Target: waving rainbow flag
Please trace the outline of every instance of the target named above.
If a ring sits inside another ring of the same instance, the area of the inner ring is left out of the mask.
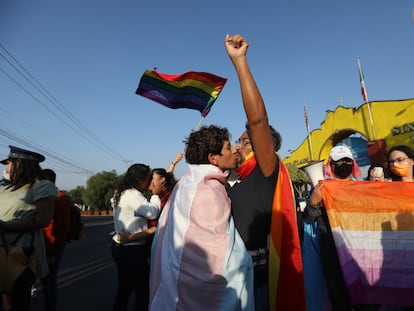
[[[169,108],[175,109],[182,108],[194,109],[200,111],[202,117],[206,117],[221,91],[226,83],[227,79],[205,72],[200,72],[188,71],[182,74],[176,75],[158,73],[155,69],[151,70],[146,70],[142,76],[138,87],[135,93],[157,102]]]
[[[324,180],[320,182],[323,184],[322,193],[345,281],[353,304],[379,304],[397,306],[414,306],[414,183],[403,182],[345,181]]]
[[[272,207],[272,213],[269,252],[269,300],[270,310],[285,310],[306,311],[305,293],[302,258],[299,235],[297,228],[296,212],[295,208],[294,195],[289,173],[285,165],[279,160],[279,174],[275,190]]]

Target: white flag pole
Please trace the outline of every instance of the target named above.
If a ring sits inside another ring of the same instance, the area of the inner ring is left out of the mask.
[[[198,131],[200,129],[203,122],[205,118],[206,117],[201,117],[201,118],[193,131]]]

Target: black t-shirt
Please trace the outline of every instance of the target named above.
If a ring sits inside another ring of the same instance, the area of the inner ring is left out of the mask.
[[[264,177],[258,165],[257,165],[250,175],[246,177],[243,181],[234,185],[229,194],[231,201],[232,214],[234,219],[235,225],[248,250],[254,250],[267,247],[267,242],[270,231],[271,217],[273,197],[279,169],[278,164],[272,175],[268,177]]]

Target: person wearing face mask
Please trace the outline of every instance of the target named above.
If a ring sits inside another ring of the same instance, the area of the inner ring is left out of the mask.
[[[231,202],[226,191],[227,172],[236,166],[235,148],[230,144],[230,134],[227,128],[212,125],[201,127],[198,131],[193,131],[185,141],[185,157],[189,170],[176,184],[161,214],[152,246],[150,286],[150,310],[254,310],[253,281],[253,263],[235,226],[231,210]]]
[[[387,156],[388,160],[388,167],[390,171],[390,176],[392,179],[392,181],[397,181],[410,182],[414,181],[413,175],[414,155],[414,150],[408,146],[402,145],[398,145],[400,146],[395,146],[390,149]]]
[[[0,191],[0,233],[2,237],[2,243],[23,247],[29,262],[35,263],[27,265],[15,281],[11,290],[6,292],[2,292],[3,310],[30,310],[31,297],[30,290],[36,279],[45,277],[49,272],[42,228],[48,225],[52,217],[58,190],[50,180],[42,180],[41,168],[39,163],[44,161],[45,157],[38,153],[9,145],[10,153],[6,159],[0,161],[5,166],[3,174],[6,184]],[[5,278],[4,274],[0,275],[0,279]]]
[[[304,213],[305,221],[313,227],[315,237],[313,242],[318,253],[316,256],[304,253],[304,261],[305,279],[307,300],[317,301],[314,305],[316,310],[322,308],[324,296],[319,292],[324,288],[319,288],[325,283],[330,304],[333,310],[377,310],[378,306],[364,305],[352,306],[348,294],[343,277],[333,237],[325,208],[323,204],[321,190],[323,184],[317,184],[313,190]],[[324,175],[326,179],[343,180],[360,180],[361,176],[361,171],[355,160],[351,150],[346,146],[335,146],[330,151],[327,165],[325,166]],[[307,278],[309,272],[314,278],[311,283]],[[315,276],[316,269],[319,268],[320,274]],[[321,286],[315,288],[315,283]],[[313,263],[308,261],[313,259]]]
[[[388,164],[388,169],[391,181],[410,182],[414,181],[413,173],[414,157],[414,150],[406,145],[397,145],[399,146],[394,146],[389,150],[387,154]],[[414,309],[411,307],[403,307],[389,306],[385,306],[386,310],[401,311],[409,311]]]

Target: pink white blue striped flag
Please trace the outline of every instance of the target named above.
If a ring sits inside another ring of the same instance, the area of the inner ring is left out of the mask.
[[[152,246],[150,288],[150,311],[179,310],[224,311],[233,310],[254,310],[253,285],[253,263],[244,245],[243,241],[235,228],[231,212],[230,202],[225,188],[226,176],[219,168],[212,165],[189,165],[190,172],[182,177],[175,187],[169,199],[162,212]]]

